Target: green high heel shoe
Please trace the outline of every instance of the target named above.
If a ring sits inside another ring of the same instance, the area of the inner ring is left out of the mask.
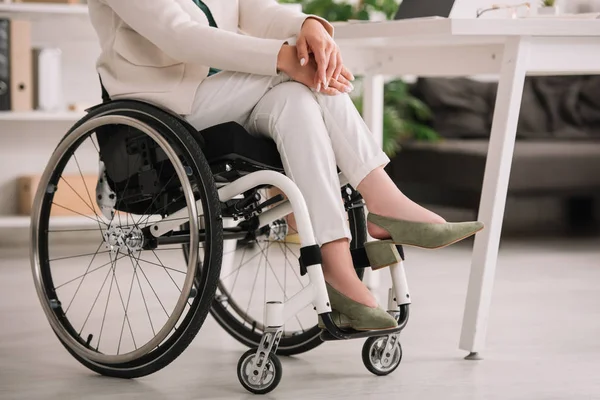
[[[376,269],[391,265],[401,260],[395,245],[405,245],[431,249],[436,249],[448,246],[475,234],[483,229],[484,225],[480,222],[439,223],[426,223],[401,220],[369,213],[367,220],[387,231],[391,235],[391,240],[384,240],[365,243],[365,248],[372,268]]]
[[[331,308],[348,318],[350,327],[356,330],[363,331],[390,329],[397,326],[397,320],[380,307],[372,308],[357,302],[349,298],[327,284],[327,289],[331,306]]]

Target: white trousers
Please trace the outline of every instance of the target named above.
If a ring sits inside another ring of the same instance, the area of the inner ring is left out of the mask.
[[[221,72],[204,80],[198,90],[191,115],[187,116],[188,121],[198,130],[229,121],[234,121],[245,127],[251,134],[269,136],[275,141],[287,176],[296,183],[306,200],[317,243],[321,245],[344,237],[351,239],[347,218],[340,196],[340,183],[337,171],[338,166],[354,188],[373,170],[388,163],[389,159],[377,144],[348,95],[329,96],[314,92],[302,84],[292,81],[285,73],[274,77],[234,72]]]

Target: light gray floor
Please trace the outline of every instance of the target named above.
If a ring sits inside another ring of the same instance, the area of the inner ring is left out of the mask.
[[[360,357],[362,341],[326,344],[306,354],[283,360],[284,376],[281,385],[266,398],[279,399],[355,398],[370,399],[600,399],[600,239],[572,240],[506,241],[501,249],[486,351],[483,361],[463,361],[465,353],[457,349],[470,261],[470,244],[433,252],[408,250],[407,270],[413,301],[411,321],[402,336],[404,359],[397,371],[388,377],[376,378],[363,367]],[[0,249],[0,399],[245,399],[254,397],[244,391],[237,381],[235,366],[244,348],[228,336],[209,318],[197,338],[178,360],[159,373],[134,381],[121,381],[97,376],[78,364],[57,341],[46,322],[34,292],[27,255],[23,250]]]

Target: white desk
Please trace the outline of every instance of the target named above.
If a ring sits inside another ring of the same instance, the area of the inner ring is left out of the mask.
[[[469,358],[475,358],[484,347],[502,224],[525,75],[548,75],[600,73],[600,20],[566,19],[425,19],[366,23],[336,24],[336,39],[342,50],[345,62],[355,74],[365,76],[364,115],[366,122],[378,137],[382,136],[383,116],[383,75],[454,76],[468,76],[478,74],[499,74],[499,83],[485,172],[478,220],[485,222],[486,228],[476,236],[459,347],[470,352]]]

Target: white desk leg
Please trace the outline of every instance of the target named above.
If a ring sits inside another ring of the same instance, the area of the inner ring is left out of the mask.
[[[367,125],[375,137],[381,147],[383,146],[383,111],[384,77],[381,75],[370,75],[364,77],[363,98],[363,117]],[[378,274],[370,269],[365,269],[365,274],[363,280],[365,284],[369,289],[374,290],[379,286],[379,278]],[[369,240],[373,240],[371,237]]]
[[[363,99],[363,117],[366,124],[374,135],[380,146],[383,146],[383,111],[384,105],[383,101],[384,91],[384,77],[381,75],[364,76]]]
[[[510,172],[515,142],[516,132],[529,54],[529,39],[516,37],[508,40],[504,51],[490,139],[479,211],[479,220],[485,223],[485,229],[476,236],[475,240],[459,348],[470,352],[466,359],[478,359],[478,354],[484,347],[496,265]]]

